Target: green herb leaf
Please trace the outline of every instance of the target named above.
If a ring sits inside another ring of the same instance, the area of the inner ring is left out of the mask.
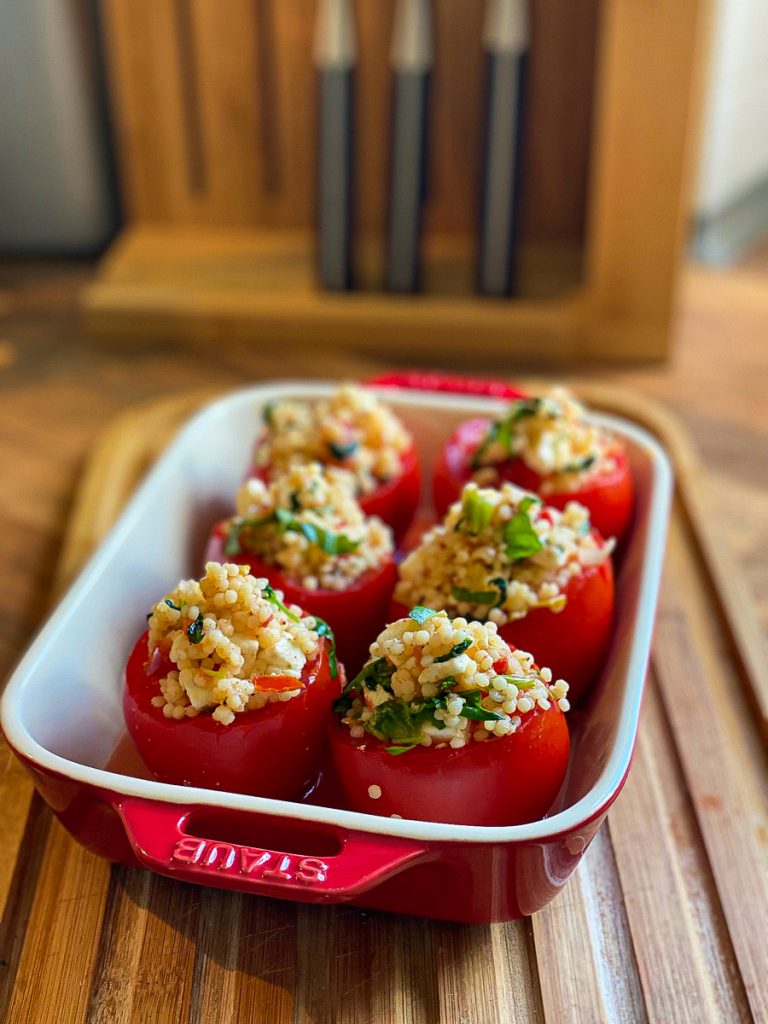
[[[512,518],[505,523],[502,533],[507,557],[516,561],[534,554],[541,550],[543,545],[530,520],[526,510],[538,502],[533,497],[526,497],[519,503],[518,510]]]
[[[594,455],[589,455],[578,461],[565,466],[562,472],[567,473],[576,473],[585,471],[591,468],[596,462],[598,458]]]
[[[465,494],[462,501],[462,518],[457,527],[461,525],[464,531],[469,534],[475,536],[488,526],[493,515],[494,506],[481,495],[479,491],[472,489]]]
[[[468,637],[459,642],[452,647],[450,651],[443,655],[439,656],[434,659],[434,663],[443,663],[447,662],[461,654],[469,648],[473,642],[472,638]]]
[[[455,600],[475,604],[493,604],[498,595],[496,590],[490,591],[473,591],[465,588],[457,587],[452,587],[452,594]]]
[[[336,642],[334,633],[326,621],[314,615],[316,622],[315,631],[317,635],[328,639],[329,643],[328,655],[331,678],[336,679],[338,675],[338,667],[336,646]]]
[[[283,532],[289,530],[300,533],[312,544],[319,547],[323,552],[331,556],[348,554],[354,552],[360,545],[361,541],[351,539],[342,533],[334,533],[309,522],[303,522],[295,518],[292,513],[284,509],[276,509],[275,517]]]
[[[419,745],[418,740],[408,745],[390,746],[385,748],[386,752],[394,756],[406,753],[414,749],[414,747]]]
[[[242,549],[240,540],[241,524],[239,520],[232,520],[229,524],[227,530],[227,534],[223,549],[224,554],[230,556],[237,556],[242,553]]]
[[[490,582],[496,585],[499,591],[497,600],[494,603],[495,607],[502,607],[506,600],[508,587],[508,581],[503,577],[495,577]]]
[[[390,739],[402,741],[416,740],[418,731],[413,722],[409,707],[401,699],[388,700],[377,706],[372,719],[372,729],[381,739]]]
[[[338,444],[334,442],[328,442],[328,446],[334,458],[338,460],[344,460],[356,452],[360,446],[358,441],[353,441],[346,444]]]
[[[168,598],[163,601],[167,606],[177,611],[181,611],[181,607]]]
[[[186,631],[189,639],[192,644],[199,644],[203,638],[204,634],[203,625],[203,614],[200,612],[195,620],[189,624]]]
[[[286,614],[291,621],[300,622],[300,617],[291,612],[280,599],[271,585],[267,583],[263,588],[262,592],[267,600]]]
[[[266,403],[263,408],[262,415],[264,421],[270,428],[274,427],[274,412],[278,402],[273,400]]]
[[[505,457],[512,453],[513,439],[514,434],[513,425],[523,419],[538,414],[541,404],[541,399],[537,398],[515,400],[511,404],[507,413],[502,419],[492,423],[470,461],[471,469],[477,469],[482,464],[482,460],[491,445],[498,442],[503,450]]]
[[[459,713],[460,717],[473,720],[484,721],[494,721],[503,719],[505,717],[502,713],[486,709],[481,704],[484,695],[480,690],[460,694],[465,699],[465,703],[462,709]]]
[[[438,613],[435,610],[421,606],[414,606],[408,614],[408,617],[412,619],[421,625],[429,618]]]

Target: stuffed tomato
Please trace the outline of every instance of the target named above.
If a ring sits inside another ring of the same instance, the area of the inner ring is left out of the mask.
[[[592,525],[605,537],[615,537],[619,543],[628,531],[633,509],[633,486],[627,453],[622,443],[607,431],[586,420],[584,408],[563,389],[557,387],[544,397],[523,398],[513,401],[504,417],[496,421],[474,419],[461,424],[444,446],[437,463],[433,480],[433,495],[438,514],[442,515],[458,497],[465,483],[472,480],[484,486],[497,486],[500,482],[509,481],[538,494],[551,506],[564,510],[569,501],[575,500],[589,509]]]
[[[326,621],[334,633],[340,658],[353,674],[367,658],[370,639],[385,623],[397,575],[393,557],[394,544],[391,530],[377,517],[365,516],[355,498],[354,476],[344,470],[311,463],[294,466],[268,485],[256,478],[246,482],[237,496],[237,516],[216,525],[209,545],[208,558],[250,565],[251,575],[267,578],[287,599]]]
[[[511,648],[500,636],[494,622],[478,623],[417,607],[404,617],[388,626],[371,647],[371,658],[335,704],[336,719],[330,726],[330,743],[335,772],[351,808],[381,815],[459,824],[495,826],[525,823],[542,817],[552,805],[565,777],[569,750],[567,682],[553,681],[549,669],[539,669],[529,653]]]
[[[264,428],[255,445],[251,474],[269,483],[293,465],[313,462],[344,468],[353,474],[356,496],[365,514],[378,517],[391,527],[397,540],[401,539],[412,522],[418,503],[420,487],[420,471],[417,451],[411,436],[398,418],[367,389],[349,384],[342,386],[328,398],[313,402],[284,400],[268,404],[264,412]]]
[[[452,505],[443,523],[426,532],[419,546],[402,562],[390,616],[397,617],[416,604],[445,609],[450,614],[495,623],[504,640],[533,654],[537,661],[569,681],[573,701],[580,698],[601,671],[611,638],[614,604],[614,587],[611,557],[613,541],[605,541],[591,526],[587,509],[573,501],[562,511],[547,506],[537,497],[507,482],[499,489],[481,489],[472,483],[465,485],[460,501]]]
[[[270,585],[249,575],[245,567],[210,562],[201,581],[185,580],[151,609],[147,631],[137,641],[126,666],[123,708],[129,735],[149,770],[161,781],[284,799],[301,796],[315,781],[326,733],[329,708],[343,686],[343,673],[333,654],[333,637],[325,624],[284,603]]]

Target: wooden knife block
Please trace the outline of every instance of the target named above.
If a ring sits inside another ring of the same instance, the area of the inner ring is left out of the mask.
[[[533,361],[585,358],[652,359],[666,355],[684,234],[693,100],[696,95],[705,0],[650,4],[645,0],[531,0],[532,41],[525,111],[521,240],[521,299],[486,299],[472,292],[483,116],[482,13],[481,0],[435,0],[436,60],[432,85],[429,181],[424,234],[424,293],[414,298],[382,293],[388,162],[390,83],[388,55],[393,3],[357,0],[359,52],[356,95],[356,265],[360,291],[329,294],[316,287],[314,270],[315,102],[312,52],[313,0],[100,0],[126,225],[82,299],[93,332],[154,339],[166,336],[239,337],[261,342],[342,343],[417,359],[446,352]]]

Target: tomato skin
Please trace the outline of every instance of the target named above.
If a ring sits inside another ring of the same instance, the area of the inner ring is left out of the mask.
[[[499,627],[499,634],[509,645],[533,654],[537,664],[551,668],[554,679],[563,678],[569,683],[568,699],[574,704],[582,697],[602,668],[611,638],[614,608],[614,580],[611,558],[607,558],[598,565],[585,566],[580,574],[570,579],[565,590],[567,601],[562,611],[554,612],[547,608],[535,608],[522,617]],[[393,600],[390,606],[391,621],[407,616],[409,609]]]
[[[401,541],[413,521],[419,502],[421,482],[420,464],[416,447],[412,445],[401,455],[403,468],[400,476],[381,484],[369,494],[360,496],[358,500],[361,508],[366,516],[378,516],[392,529],[396,543]],[[273,477],[270,466],[263,469],[253,469],[250,474],[268,483]],[[329,463],[344,468],[343,462]]]
[[[576,500],[589,509],[592,526],[605,537],[615,537],[620,543],[630,527],[634,503],[634,491],[628,457],[623,445],[617,441],[607,454],[616,463],[612,469],[599,471],[589,475],[580,486],[561,492],[548,490],[542,495],[548,505],[563,510],[569,501]],[[486,419],[473,419],[460,425],[442,449],[436,465],[433,480],[433,496],[438,515],[443,516],[450,505],[459,498],[462,488],[472,475],[471,459],[492,423]],[[544,478],[527,466],[520,457],[495,464],[500,479],[540,494]]]
[[[237,714],[231,725],[222,725],[206,712],[179,721],[164,716],[162,708],[153,707],[151,700],[160,693],[159,682],[172,666],[168,658],[156,657],[148,663],[147,632],[138,639],[126,665],[123,707],[127,728],[136,748],[152,774],[161,781],[280,799],[298,798],[315,779],[326,733],[330,706],[343,686],[342,673],[332,680],[324,639],[319,657],[306,666],[301,678],[304,688],[301,694],[289,701],[271,703],[260,709]]]
[[[419,747],[398,756],[387,753],[387,744],[370,735],[355,740],[336,714],[330,728],[330,748],[335,770],[350,807],[355,810],[386,816],[396,814],[411,819],[458,824],[493,826],[519,824],[540,819],[552,805],[565,777],[569,751],[569,734],[565,716],[554,702],[546,712],[537,707],[525,717],[519,729],[509,736],[470,742],[462,748]],[[374,784],[383,791],[378,799],[371,798],[367,789]]]
[[[275,566],[268,564],[249,552],[236,556],[225,555],[223,550],[226,536],[226,523],[220,523],[215,527],[207,549],[206,559],[248,565],[252,576],[267,578],[273,587],[283,591],[286,603],[298,605],[309,614],[317,615],[328,623],[335,634],[338,658],[344,663],[350,679],[368,658],[368,647],[386,623],[389,604],[398,577],[394,560],[390,557],[381,566],[366,573],[345,591],[320,590],[308,591],[287,579]]]

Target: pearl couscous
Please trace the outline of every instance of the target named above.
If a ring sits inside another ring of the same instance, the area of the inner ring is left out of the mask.
[[[289,468],[285,474],[268,484],[256,479],[249,480],[238,493],[236,503],[238,515],[225,524],[224,555],[237,557],[251,553],[265,563],[277,567],[285,578],[297,583],[306,591],[325,590],[342,591],[391,558],[394,547],[391,529],[378,518],[365,516],[355,498],[355,478],[345,470],[311,463]]]
[[[576,502],[569,502],[563,512],[543,505],[539,498],[507,482],[498,490],[466,484],[460,501],[452,505],[443,523],[432,528],[400,566],[400,579],[395,590],[395,600],[406,607],[418,604],[502,625],[524,616],[533,608],[546,607],[557,613],[565,607],[567,583],[586,566],[599,564],[610,556],[614,541],[603,541],[591,530],[588,510]]]
[[[473,480],[484,486],[495,485],[499,479],[494,465],[512,458],[521,458],[526,465],[542,477],[541,493],[570,491],[599,468],[602,473],[614,468],[609,452],[614,442],[610,434],[585,419],[585,409],[565,388],[555,387],[543,396],[518,399],[512,402],[504,417],[494,422],[472,458]]]
[[[283,606],[281,593],[272,590],[267,581],[250,576],[246,566],[208,562],[202,580],[184,580],[153,607],[148,620],[148,646],[150,658],[157,652],[167,655],[174,667],[160,682],[160,693],[151,701],[166,717],[180,719],[208,711],[222,725],[231,724],[239,713],[264,707],[269,702],[291,700],[302,692],[301,676],[306,665],[317,657],[321,646],[315,618],[301,618],[301,609]],[[297,686],[277,689],[259,688],[259,679],[272,676],[295,677]]]
[[[371,658],[358,676],[349,683],[335,707],[352,738],[363,739],[367,733],[390,744],[387,748],[391,754],[405,753],[416,746],[461,748],[470,742],[481,742],[513,734],[534,709],[548,710],[555,702],[562,712],[569,710],[567,682],[553,679],[549,669],[536,667],[531,654],[513,649],[498,635],[495,622],[472,622],[418,606],[408,616],[387,626],[370,648]],[[376,800],[381,794],[381,789],[374,785],[369,795]]]
[[[383,482],[397,478],[403,470],[402,455],[412,447],[412,438],[397,417],[367,389],[346,383],[328,397],[315,402],[282,400],[268,405],[265,410],[265,428],[255,447],[254,464],[257,473],[275,476],[294,465],[315,461],[340,465],[353,473],[358,494],[369,494]]]

